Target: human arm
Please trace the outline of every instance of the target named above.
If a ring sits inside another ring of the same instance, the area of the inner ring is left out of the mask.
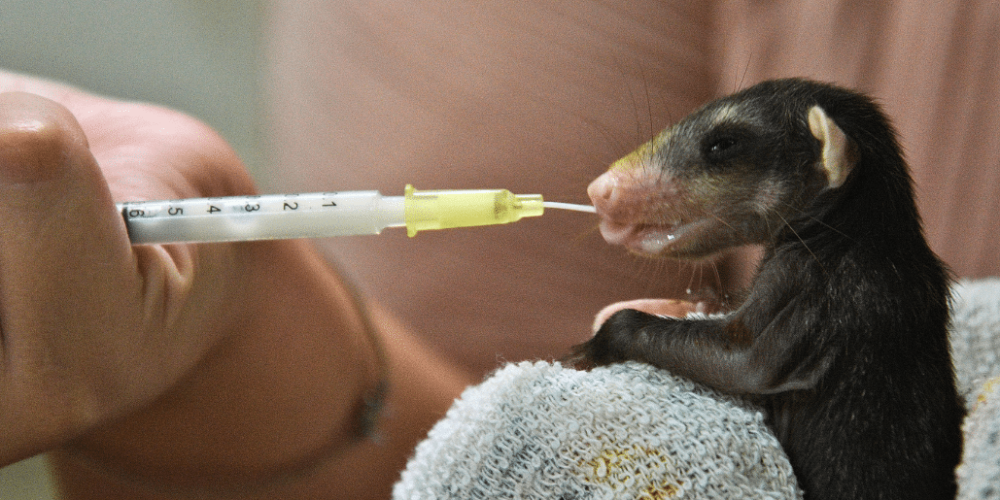
[[[222,494],[306,487],[332,474],[322,468],[368,442],[357,433],[358,409],[388,375],[391,389],[385,406],[407,421],[380,421],[379,429],[391,444],[365,455],[377,463],[402,463],[425,422],[436,420],[463,382],[420,349],[397,349],[408,333],[396,330],[393,341],[382,342],[384,321],[371,322],[349,286],[304,241],[209,245],[130,246],[114,201],[248,194],[255,188],[236,156],[218,135],[188,116],[153,106],[112,101],[42,80],[0,73],[0,90],[28,92],[0,95],[0,324],[3,354],[0,369],[0,463],[6,464],[52,448],[59,484],[67,498],[106,497],[107,491],[118,490],[121,498],[136,497],[135,490],[196,492],[208,486]],[[396,382],[419,379],[424,370],[435,374],[424,388]],[[425,401],[422,405],[399,407],[407,398]]]

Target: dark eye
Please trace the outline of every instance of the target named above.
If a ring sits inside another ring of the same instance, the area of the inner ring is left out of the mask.
[[[730,157],[739,150],[740,142],[736,137],[727,135],[713,139],[706,144],[704,151],[705,156],[710,160],[724,160]]]

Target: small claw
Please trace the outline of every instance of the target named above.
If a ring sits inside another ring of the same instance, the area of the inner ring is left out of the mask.
[[[588,354],[588,346],[589,342],[573,346],[567,355],[560,359],[560,362],[565,365],[581,371],[588,371],[598,366],[590,358]]]
[[[610,365],[623,360],[615,352],[610,343],[611,338],[608,334],[599,332],[595,337],[584,343],[574,346],[568,359],[572,366],[580,370],[587,371],[597,367]]]

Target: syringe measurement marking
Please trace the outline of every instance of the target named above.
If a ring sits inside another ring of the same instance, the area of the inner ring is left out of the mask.
[[[244,213],[265,212],[269,210],[278,211],[277,202],[281,203],[281,211],[295,211],[310,208],[305,199],[302,203],[287,198],[297,198],[299,194],[290,194],[279,200],[265,200],[274,208],[269,209],[264,206],[264,200],[255,203],[262,195],[238,197],[233,199],[219,198],[206,198],[201,200],[205,204],[202,213],[209,215],[222,215],[236,213]],[[154,201],[144,202],[128,202],[124,204],[129,218],[154,218],[166,216],[184,216],[191,212],[197,205],[178,206],[169,203],[171,199],[165,202]],[[339,206],[336,200],[330,199],[339,193],[322,193],[317,197],[312,198],[313,208],[333,208]],[[129,208],[130,204],[143,205],[143,208]]]

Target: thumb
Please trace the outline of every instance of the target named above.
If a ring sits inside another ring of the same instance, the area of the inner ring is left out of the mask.
[[[5,432],[0,444],[0,463],[7,463],[51,447],[89,426],[107,407],[107,401],[120,385],[115,362],[128,347],[126,330],[140,322],[136,309],[119,305],[137,302],[142,290],[125,230],[98,165],[88,149],[86,136],[68,109],[46,99],[26,93],[0,93],[0,426]]]

